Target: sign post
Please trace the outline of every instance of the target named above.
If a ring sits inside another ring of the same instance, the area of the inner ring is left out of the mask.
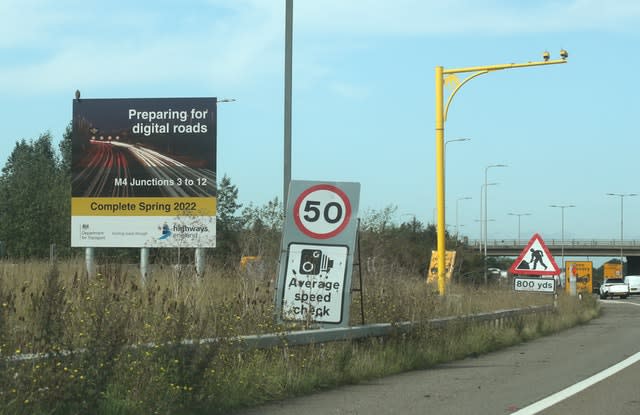
[[[323,326],[345,326],[349,325],[351,294],[351,277],[357,229],[357,214],[359,199],[360,184],[347,182],[330,182],[291,181],[289,192],[281,250],[280,263],[276,296],[276,308],[278,322],[303,322]]]

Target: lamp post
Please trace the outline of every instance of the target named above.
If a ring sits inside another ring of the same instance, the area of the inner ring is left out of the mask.
[[[481,184],[480,199],[480,217],[479,221],[480,225],[479,242],[480,240],[479,247],[479,252],[482,253],[483,249],[483,240],[484,240],[483,236],[484,222],[483,217],[484,219],[483,212],[483,195],[485,190],[484,189],[488,186],[495,185],[499,184],[496,182],[492,182],[492,183]]]
[[[620,252],[621,276],[624,275],[623,254],[623,246],[624,224],[624,197],[630,197],[637,196],[637,193],[606,193],[607,196],[615,196],[620,197],[620,243],[621,241]]]
[[[456,139],[451,139],[446,141],[445,143],[444,156],[444,168],[446,171],[446,152],[447,146],[449,143],[458,142],[470,141],[472,139],[468,138],[454,138]],[[456,229],[456,238],[457,236],[457,227]],[[434,209],[434,212],[438,210],[436,209],[438,208]]]
[[[446,158],[446,146],[450,143],[454,142],[458,142],[471,141],[471,139],[469,138],[457,138],[455,139],[447,140],[445,143],[445,151],[444,149],[445,155],[445,160]]]
[[[469,197],[462,197],[456,199],[456,242],[458,239],[459,231],[458,212],[458,202],[461,200],[470,200],[473,198]]]
[[[457,92],[465,83],[478,76],[491,72],[508,69],[566,63],[568,55],[567,50],[560,50],[561,59],[551,60],[548,52],[543,53],[543,61],[504,64],[446,69],[441,66],[435,66],[435,109],[436,171],[437,230],[438,280],[438,288],[440,296],[445,294],[445,242],[445,190],[444,167],[444,156],[445,148],[444,131],[448,110],[453,98]],[[444,105],[444,75],[453,76],[458,73],[466,73],[471,74],[455,87],[447,99],[446,105]]]
[[[521,219],[522,216],[529,216],[532,214],[530,213],[508,213],[508,215],[515,216],[519,217],[518,218],[518,231],[517,236],[518,234],[517,241],[518,246],[520,243],[521,235],[520,231]]]
[[[489,165],[485,167],[485,172],[484,176],[485,180],[484,205],[484,214],[486,220],[488,216],[488,194],[487,181],[488,171],[490,168],[509,167],[504,164],[492,164],[494,165]],[[487,222],[485,219],[484,226],[484,246],[485,268],[485,273],[484,271],[485,279],[485,284],[487,281],[486,268],[487,246],[488,233],[487,228]]]
[[[504,164],[493,164],[485,167],[485,176],[484,174],[485,181],[484,204],[484,212],[485,220],[483,224],[484,226],[484,268],[483,272],[485,285],[488,283],[487,268],[487,250],[488,228],[487,220],[488,216],[488,192],[487,181],[488,171],[490,168],[509,167]]]
[[[556,208],[560,208],[561,210],[561,236],[562,240],[561,245],[561,249],[562,265],[561,272],[564,272],[565,261],[564,258],[564,212],[565,208],[571,208],[576,206],[574,205],[548,205],[551,207]]]
[[[285,75],[284,84],[284,141],[283,204],[286,212],[288,193],[291,178],[292,124],[292,72],[293,28],[293,0],[285,0],[285,56],[284,71]]]

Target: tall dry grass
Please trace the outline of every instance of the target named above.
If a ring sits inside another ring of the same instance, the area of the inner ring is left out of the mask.
[[[0,263],[0,414],[57,414],[80,413],[116,414],[225,413],[232,409],[358,380],[433,364],[472,353],[481,353],[587,320],[597,313],[596,301],[577,302],[571,298],[561,297],[563,312],[553,316],[524,318],[505,328],[452,327],[436,332],[427,329],[403,336],[291,348],[285,346],[268,350],[240,351],[228,340],[239,335],[277,332],[286,328],[274,323],[274,284],[272,279],[232,270],[207,269],[203,279],[198,279],[192,266],[157,266],[145,285],[141,285],[137,266],[111,263],[98,266],[96,278],[87,278],[82,261],[68,261],[53,267],[44,262]],[[366,323],[426,320],[442,316],[469,314],[552,302],[550,296],[514,294],[509,286],[474,288],[450,285],[447,296],[442,297],[421,279],[399,274],[364,274],[364,306]],[[360,324],[360,295],[354,292],[351,310],[352,324]],[[184,339],[219,338],[220,342],[191,347],[180,344]]]

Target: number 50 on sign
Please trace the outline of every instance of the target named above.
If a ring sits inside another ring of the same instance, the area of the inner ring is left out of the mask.
[[[320,184],[309,188],[302,192],[296,200],[293,211],[295,223],[299,230],[307,236],[317,239],[326,239],[331,238],[341,233],[348,224],[351,217],[352,210],[349,199],[343,191],[337,187],[329,184]]]

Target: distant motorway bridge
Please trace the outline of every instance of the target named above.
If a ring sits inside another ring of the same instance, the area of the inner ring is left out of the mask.
[[[564,256],[610,257],[637,257],[640,261],[640,240],[588,239],[565,239],[564,243],[559,239],[544,239],[545,243],[554,257],[559,258],[564,251]],[[497,240],[491,239],[487,241],[486,251],[488,256],[500,256],[517,257],[530,240],[502,239]],[[468,240],[468,248],[480,252],[481,245],[484,253],[484,245],[478,240]]]

